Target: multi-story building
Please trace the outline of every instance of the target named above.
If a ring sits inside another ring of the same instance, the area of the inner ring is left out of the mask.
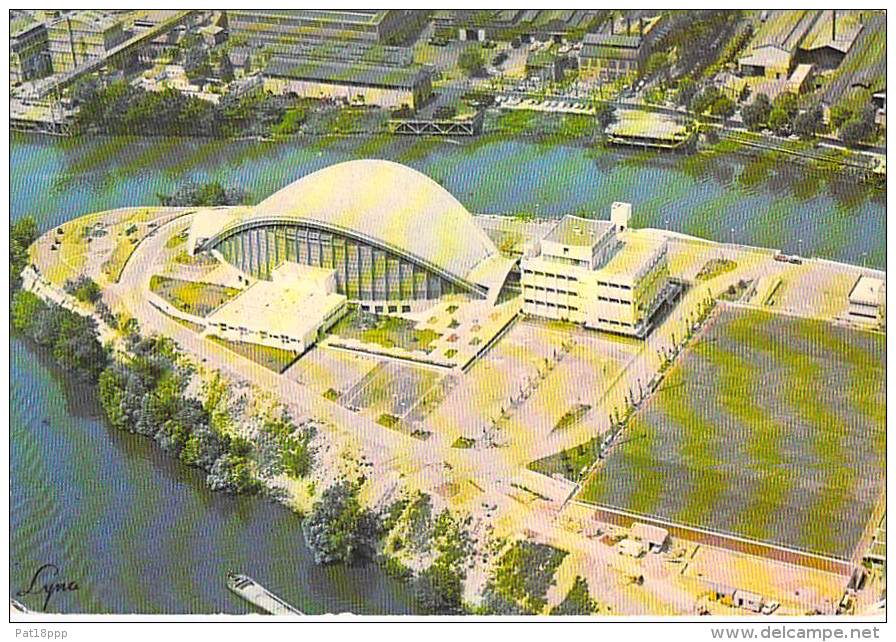
[[[47,29],[42,23],[38,22],[23,14],[10,21],[10,84],[16,84],[46,75],[50,70]]]
[[[524,257],[521,262],[521,282],[524,301],[523,312],[531,315],[579,323],[586,327],[641,337],[650,331],[652,318],[670,293],[667,263],[667,244],[665,240],[628,227],[632,206],[627,203],[613,203],[610,222],[570,216],[564,217],[541,242],[537,255]]]
[[[85,10],[64,15],[50,24],[48,29],[49,49],[54,73],[64,73],[90,61],[102,58],[112,49],[126,40],[128,35],[122,27],[123,17],[107,14],[102,12]]]
[[[638,76],[642,71],[652,43],[656,26],[662,18],[655,16],[650,18],[640,19],[633,24],[628,22],[617,24],[611,21],[601,32],[585,34],[582,48],[579,57],[580,75],[586,79],[592,78],[611,82],[622,79],[629,80]]]
[[[301,42],[309,37],[330,40],[362,40],[376,43],[389,44],[399,41],[421,24],[424,12],[408,10],[297,10],[276,9],[272,10],[226,10],[230,36],[245,40],[249,45],[291,44]]]

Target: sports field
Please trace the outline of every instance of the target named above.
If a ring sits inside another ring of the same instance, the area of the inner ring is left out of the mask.
[[[688,349],[647,404],[635,415],[620,442],[584,486],[579,499],[669,520],[841,558],[850,558],[866,527],[883,488],[885,469],[885,337],[812,321],[761,312],[722,308],[699,339]]]

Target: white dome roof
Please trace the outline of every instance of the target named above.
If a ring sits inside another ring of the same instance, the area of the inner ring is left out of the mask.
[[[346,230],[423,259],[459,278],[463,278],[483,260],[497,253],[495,246],[475,222],[465,207],[446,190],[428,177],[401,164],[382,160],[356,160],[330,166],[308,175],[280,190],[257,205],[251,215],[241,220],[275,217],[322,223],[325,227]]]

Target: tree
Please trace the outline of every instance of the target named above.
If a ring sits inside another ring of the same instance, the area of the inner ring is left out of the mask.
[[[590,595],[587,582],[583,577],[577,576],[572,587],[562,602],[556,606],[551,611],[551,615],[590,615],[597,612],[599,608],[598,604]]]
[[[64,287],[65,291],[73,296],[81,302],[90,303],[96,303],[101,298],[101,293],[99,285],[92,279],[85,274],[73,281],[68,279]]]
[[[763,127],[767,122],[771,111],[771,104],[767,94],[759,93],[750,104],[744,107],[741,112],[742,117],[746,126],[753,131],[757,131]]]
[[[793,121],[793,132],[803,138],[813,138],[823,125],[823,113],[820,106],[817,106],[798,114]]]
[[[320,499],[313,506],[307,517],[303,520],[302,527],[305,540],[318,564],[327,564],[337,562],[351,563],[372,558],[379,529],[376,518],[373,513],[362,507],[358,499],[358,488],[346,481],[342,481],[325,490]]]
[[[711,86],[705,88],[693,97],[691,104],[691,109],[695,114],[700,115],[708,111],[719,96],[719,93],[717,88]]]
[[[650,55],[647,60],[645,66],[645,70],[648,75],[652,75],[661,71],[668,71],[671,63],[670,57],[667,52],[659,51]]]
[[[720,94],[713,102],[710,108],[711,114],[726,119],[730,118],[735,113],[735,106],[732,100],[726,96]]]
[[[212,466],[207,477],[207,483],[212,490],[222,490],[237,494],[258,492],[262,486],[260,482],[252,476],[249,460],[245,457],[229,453],[225,453],[218,458]]]
[[[773,108],[770,113],[768,119],[768,127],[776,133],[780,135],[785,135],[790,132],[791,122],[790,117],[785,110],[778,108]]]
[[[225,52],[221,54],[218,66],[219,70],[219,75],[222,81],[227,82],[231,82],[234,78],[234,69],[231,61],[227,53]]]
[[[28,332],[30,329],[35,319],[44,314],[47,308],[46,304],[38,297],[31,292],[21,291],[14,294],[11,307],[11,320],[13,328],[21,332]]]
[[[96,381],[106,365],[107,355],[98,338],[95,321],[91,318],[85,317],[57,306],[55,310],[59,317],[58,329],[53,348],[53,353],[56,360],[63,369],[75,372],[91,380]]]
[[[601,128],[604,129],[612,123],[615,115],[615,108],[607,103],[596,103],[595,108],[595,116]]]
[[[474,76],[480,72],[484,64],[484,60],[481,49],[478,45],[471,45],[464,49],[460,54],[458,58],[458,66],[469,76]]]
[[[844,143],[851,146],[862,142],[866,142],[875,137],[877,132],[876,115],[876,108],[870,104],[865,107],[860,115],[852,118],[840,128],[840,136]]]
[[[871,129],[866,122],[858,118],[854,118],[843,125],[840,129],[840,138],[847,146],[853,146],[867,140],[870,134]]]
[[[840,104],[832,106],[830,114],[830,120],[831,124],[835,130],[839,130],[847,121],[854,117],[853,111],[847,106]]]
[[[799,108],[798,96],[792,92],[783,92],[776,97],[772,103],[772,108],[780,110],[786,113],[789,119],[793,119],[798,112]]]
[[[29,246],[38,238],[38,229],[35,219],[29,215],[10,224],[9,266],[10,292],[17,290],[21,285],[21,273],[30,261],[28,251]]]
[[[695,81],[690,78],[684,78],[679,83],[676,98],[679,105],[686,106],[690,106],[692,100],[698,91],[698,87]]]
[[[454,568],[442,558],[438,558],[418,576],[414,584],[415,597],[419,604],[429,613],[446,615],[463,613],[463,606],[462,594],[463,588],[462,577]]]

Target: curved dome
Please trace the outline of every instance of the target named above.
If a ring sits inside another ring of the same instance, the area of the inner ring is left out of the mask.
[[[351,231],[420,258],[462,279],[479,263],[497,252],[493,243],[473,220],[472,216],[458,200],[429,177],[400,164],[382,160],[356,160],[330,166],[308,175],[282,189],[258,204],[250,218],[287,217]]]

